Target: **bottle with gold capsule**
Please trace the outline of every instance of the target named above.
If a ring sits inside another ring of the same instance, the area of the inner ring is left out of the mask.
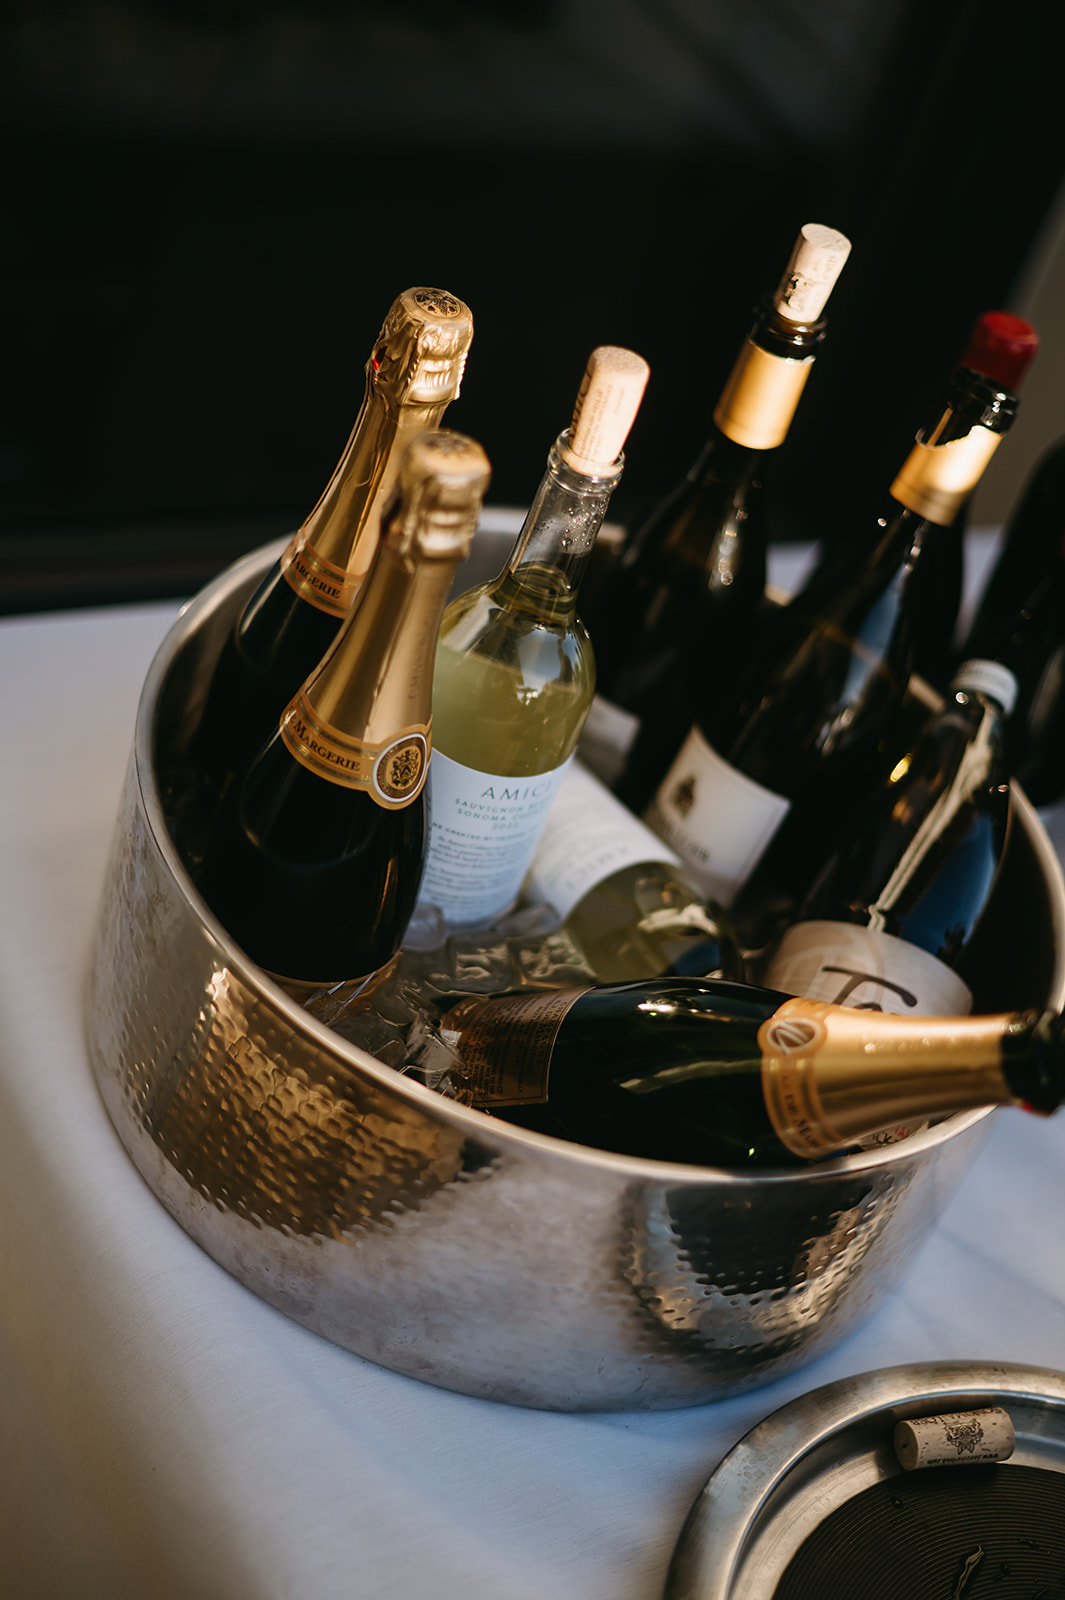
[[[384,536],[363,597],[322,662],[283,711],[274,734],[225,801],[195,880],[206,902],[247,954],[298,998],[340,983],[359,983],[397,952],[416,901],[427,837],[424,786],[430,756],[433,659],[438,629],[456,565],[467,554],[490,473],[482,447],[460,435],[443,430],[424,433],[409,445],[401,466],[398,497],[384,518]]]
[[[766,576],[765,479],[776,450],[783,444],[826,332],[825,305],[850,252],[849,240],[835,229],[810,222],[802,228],[778,288],[761,303],[714,412],[712,433],[689,473],[636,531],[600,584],[584,614],[596,654],[597,691],[579,743],[582,760],[633,810],[641,811],[651,799],[655,782],[687,733],[694,715],[693,682],[715,678],[749,643],[746,630],[763,597]]]
[[[578,587],[623,465],[622,448],[642,397],[649,369],[641,357],[620,347],[604,346],[592,351],[570,426],[552,447],[545,474],[511,554],[499,576],[458,596],[445,611],[437,654],[434,696],[434,754],[431,775],[432,831],[421,897],[455,927],[489,922],[514,904],[549,810],[575,748],[594,690],[594,659],[586,631],[576,609]]]
[[[441,1037],[457,1058],[452,1089],[472,1104],[505,1118],[531,1107],[547,1108],[562,1135],[592,1146],[655,1159],[727,1167],[784,1166],[843,1153],[880,1127],[987,1106],[1010,1104],[1045,1113],[1056,1109],[1065,1095],[1065,1018],[1036,1012],[955,1018],[913,1018],[861,1011],[723,980],[660,979],[649,982],[461,1001],[440,1019]]]
[[[179,845],[192,863],[198,858],[211,817],[229,787],[268,736],[285,704],[322,658],[365,585],[376,554],[382,511],[392,492],[404,447],[418,433],[438,427],[449,403],[457,397],[474,328],[468,307],[454,296],[436,288],[414,287],[401,294],[391,306],[366,365],[366,395],[347,446],[319,501],[245,605],[222,650],[198,724],[190,740],[186,792],[176,829]]]

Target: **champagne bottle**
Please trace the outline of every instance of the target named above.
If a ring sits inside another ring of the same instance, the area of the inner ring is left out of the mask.
[[[767,462],[783,442],[826,331],[822,310],[849,253],[849,240],[831,228],[814,223],[803,226],[778,289],[756,309],[753,324],[714,412],[713,432],[690,471],[628,541],[584,614],[596,654],[597,691],[579,743],[582,760],[634,810],[642,810],[653,794],[647,775],[664,771],[693,720],[690,686],[695,675],[715,677],[741,646],[745,627],[764,594],[766,566],[763,485]]]
[[[344,454],[316,505],[244,607],[222,649],[189,750],[191,780],[176,831],[185,855],[194,862],[202,848],[202,833],[230,784],[268,737],[282,709],[324,655],[366,583],[377,550],[382,510],[391,493],[406,442],[424,430],[437,428],[449,403],[457,397],[472,336],[472,318],[466,305],[445,291],[415,286],[399,296],[390,309],[367,362],[365,397]]]
[[[992,653],[1011,666],[1018,680],[1017,703],[1007,728],[1007,747],[1011,771],[1035,805],[1046,807],[1065,798],[1065,443],[1062,439],[1041,456],[1006,524],[999,554],[964,643],[964,650]]]
[[[891,772],[881,796],[853,826],[818,879],[795,924],[786,931],[763,975],[767,987],[816,999],[903,1015],[960,1015],[972,1009],[972,995],[963,976],[967,948],[991,894],[1006,843],[1010,811],[1003,734],[1016,691],[1014,675],[1000,663],[977,659],[965,663],[955,676],[949,701],[930,717],[916,743]]]
[[[725,913],[705,904],[675,855],[576,759],[569,767],[533,856],[525,888],[530,901],[550,905],[564,922],[567,933],[599,983],[613,983],[666,974],[744,976],[743,960]]]
[[[659,979],[648,982],[542,994],[463,999],[440,1019],[442,1036],[459,1058],[462,1094],[473,1104],[506,1118],[512,1108],[544,1106],[569,1137],[593,1146],[656,1159],[733,1167],[790,1165],[843,1152],[877,1129],[913,1119],[1003,1103],[1049,1113],[1065,1095],[1065,1023],[1059,1015],[1031,1012],[964,1018],[914,1018],[872,1013],[722,980]]]
[[[281,714],[277,729],[224,804],[195,881],[205,900],[246,953],[299,999],[324,987],[363,981],[397,952],[415,904],[426,840],[424,783],[430,757],[433,651],[455,566],[468,552],[490,470],[484,453],[475,442],[448,431],[430,431],[410,443],[400,469],[399,496],[385,518],[385,532],[365,593],[322,661]]]
[[[546,472],[510,556],[499,576],[458,596],[445,611],[437,654],[434,696],[434,756],[430,780],[432,829],[422,897],[455,926],[490,922],[514,903],[537,841],[579,735],[594,689],[594,660],[587,633],[576,612],[576,592],[623,464],[621,450],[638,408],[648,374],[647,364],[632,352],[607,345],[592,351],[569,430],[561,435],[550,452]]]
[[[889,510],[878,522],[878,539],[865,564],[842,582],[811,581],[763,633],[763,653],[750,661],[734,692],[723,692],[721,680],[704,684],[698,720],[661,783],[645,819],[690,866],[704,892],[727,908],[777,834],[773,865],[797,896],[808,887],[807,877],[828,854],[840,820],[869,784],[878,741],[907,688],[913,656],[910,602],[914,572],[931,536],[950,523],[983,470],[1015,415],[1016,397],[976,373],[960,368],[891,486]]]

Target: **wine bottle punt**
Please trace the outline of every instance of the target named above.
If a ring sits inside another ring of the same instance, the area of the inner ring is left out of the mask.
[[[744,976],[743,958],[725,913],[705,903],[676,856],[577,759],[568,769],[533,856],[525,886],[529,901],[550,905],[565,922],[566,931],[599,983],[613,983],[670,974]]]
[[[550,450],[547,469],[509,558],[498,576],[459,595],[445,611],[437,653],[434,695],[434,756],[430,778],[432,827],[422,898],[454,926],[487,924],[515,903],[531,857],[583,725],[594,689],[594,658],[586,630],[576,611],[577,590],[623,464],[622,449],[649,377],[647,363],[631,351],[605,345],[591,352],[571,425]]]
[[[470,1103],[505,1118],[514,1107],[547,1106],[556,1125],[575,1141],[635,1156],[724,1167],[785,1166],[839,1154],[882,1126],[987,1106],[1013,1103],[1041,1113],[1054,1110],[1065,1095],[1065,1022],[1059,1014],[1032,1012],[956,1018],[911,1018],[838,1006],[723,980],[662,979],[548,994],[463,999],[441,1019],[442,1036],[458,1055],[462,1094]]]
[[[694,714],[690,687],[697,677],[716,678],[743,646],[745,628],[765,592],[766,548],[763,487],[767,463],[784,440],[826,331],[823,309],[850,251],[849,241],[835,230],[812,222],[802,228],[779,286],[755,311],[753,324],[715,409],[711,435],[689,473],[635,532],[601,583],[585,616],[596,654],[598,688],[580,740],[581,760],[634,810],[641,811],[653,796],[654,774],[663,772],[688,730]]]
[[[970,1011],[973,997],[964,977],[965,954],[994,888],[1009,832],[1010,796],[1004,753],[1004,728],[1017,688],[1012,672],[999,663],[978,659],[965,663],[955,676],[947,703],[930,717],[912,749],[897,763],[880,794],[854,823],[818,879],[794,923],[783,936],[763,975],[767,987],[816,999],[903,1015],[958,1015]]]
[[[177,836],[186,857],[194,862],[203,848],[203,835],[228,788],[269,735],[285,705],[322,658],[364,588],[376,554],[383,508],[391,494],[406,443],[423,431],[437,428],[450,402],[458,396],[473,329],[470,310],[453,295],[435,288],[413,287],[396,297],[366,363],[366,387],[363,403],[342,457],[317,503],[245,605],[223,646],[189,750]]]
[[[891,486],[888,512],[878,522],[878,537],[866,563],[840,581],[812,580],[775,618],[775,630],[763,630],[763,653],[748,661],[734,688],[717,682],[702,684],[699,718],[659,786],[645,819],[690,866],[705,894],[728,908],[773,840],[774,868],[799,897],[834,841],[841,820],[872,781],[878,742],[906,689],[912,668],[913,644],[910,607],[914,574],[930,538],[957,513],[1014,418],[1016,397],[976,373],[960,368]]]
[[[297,998],[341,983],[357,985],[396,954],[416,902],[427,834],[424,785],[430,757],[433,651],[456,564],[467,554],[490,472],[482,447],[458,434],[441,430],[422,433],[408,446],[400,470],[398,498],[384,518],[385,533],[363,597],[322,661],[281,714],[276,731],[226,799],[195,880],[208,905],[246,953]]]

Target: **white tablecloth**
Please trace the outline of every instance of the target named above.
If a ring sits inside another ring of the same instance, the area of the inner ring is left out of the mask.
[[[201,1252],[155,1200],[123,1152],[97,1096],[81,1038],[80,989],[141,680],[177,606],[164,604],[3,621],[0,658],[6,710],[0,816],[0,1593],[12,1600],[378,1600],[656,1600],[687,1508],[716,1462],[752,1424],[792,1397],[834,1378],[906,1362],[959,1357],[1065,1367],[1065,1120],[998,1113],[989,1141],[896,1295],[837,1351],[778,1383],[727,1402],[670,1413],[572,1416],[516,1410],[430,1389],[331,1346],[258,1301]]]

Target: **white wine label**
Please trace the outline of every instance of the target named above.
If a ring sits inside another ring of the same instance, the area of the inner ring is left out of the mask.
[[[665,777],[644,819],[690,868],[707,897],[727,908],[763,853],[790,808],[789,800],[766,789],[736,770],[713,750],[697,728],[693,728]]]
[[[329,615],[339,618],[347,616],[359,587],[359,579],[348,572],[346,568],[338,566],[321,556],[305,542],[305,536],[302,531],[295,535],[281,556],[281,570],[287,582],[298,595]]]
[[[544,1103],[547,1099],[551,1056],[561,1023],[573,1004],[587,990],[579,989],[462,1002],[442,1019],[441,1028],[456,1046],[464,1067],[464,1090],[472,1104],[485,1107]],[[487,1012],[487,1022],[479,1025],[479,1014]]]
[[[591,888],[621,869],[650,862],[676,867],[678,857],[579,763],[575,761],[567,772],[531,862],[527,888],[531,899],[551,905],[563,920]]]
[[[857,925],[831,921],[809,921],[794,925],[785,933],[762,979],[766,987],[854,1008],[911,1016],[959,1016],[971,1011],[972,995],[964,981],[936,957],[894,936]]]
[[[916,1418],[899,1422],[893,1432],[893,1447],[900,1465],[907,1471],[936,1466],[1004,1461],[1014,1453],[1016,1441],[1014,1424],[1007,1411],[1000,1407],[987,1407],[971,1411]]]
[[[597,693],[593,700],[581,733],[578,749],[581,760],[604,784],[613,785],[620,776],[626,760],[640,727],[640,719]]]
[[[516,899],[549,812],[566,773],[569,762],[550,772],[522,777],[490,774],[465,766],[434,750],[429,775],[430,829],[428,855],[420,893],[421,901],[436,906],[448,922],[459,924],[486,921],[508,909]]]
[[[293,757],[315,774],[341,786],[362,790],[385,809],[400,809],[413,803],[424,786],[429,765],[430,725],[419,725],[398,731],[386,744],[368,743],[319,720],[302,690],[282,715],[280,726],[282,740]]]

